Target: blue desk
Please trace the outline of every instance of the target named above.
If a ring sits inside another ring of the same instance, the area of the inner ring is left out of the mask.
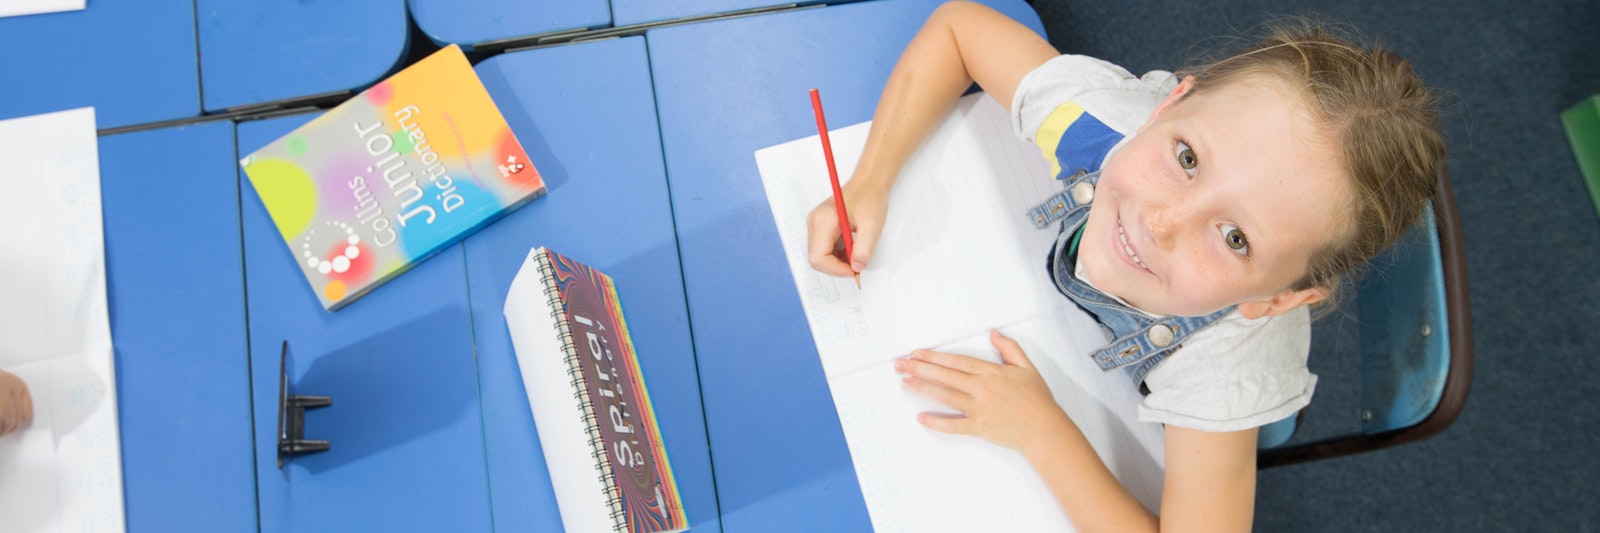
[[[100,139],[101,183],[110,323],[114,340],[126,518],[129,531],[241,531],[256,527],[256,496],[249,407],[250,372],[245,340],[244,280],[241,259],[233,132],[231,122],[212,123],[110,136]]]
[[[0,50],[8,51],[0,57],[0,120],[85,106],[96,106],[97,127],[106,128],[198,116],[200,112],[193,4],[186,2],[146,2],[90,1],[82,11],[0,18]]]
[[[821,3],[826,0],[684,0],[669,2],[664,2],[657,0],[610,0],[616,26],[623,26],[677,19],[687,17],[717,14],[787,4],[812,4]]]
[[[805,89],[820,87],[836,127],[868,119],[890,67],[937,0],[884,0],[654,30],[645,37],[498,55],[477,68],[549,184],[551,193],[334,314],[321,310],[252,188],[236,171],[235,159],[311,119],[300,116],[239,124],[235,151],[226,123],[107,137],[103,143],[109,284],[118,358],[129,524],[132,529],[248,529],[252,519],[265,531],[554,529],[560,522],[500,312],[506,287],[529,246],[548,245],[611,273],[619,284],[689,512],[697,530],[860,530],[870,527],[854,474],[754,165],[753,150],[815,133]],[[331,451],[296,458],[278,471],[273,447],[279,342],[290,339],[298,391],[333,396],[333,407],[307,413],[307,437],[332,439]],[[997,0],[1004,12],[1039,30],[1038,18],[1019,0]],[[171,276],[169,261],[209,273],[196,279]],[[189,392],[165,386],[173,375],[195,384]],[[171,447],[171,435],[216,446]],[[187,194],[160,196],[180,176]],[[829,57],[827,64],[779,61],[795,57]],[[712,484],[708,444],[716,446],[716,484]],[[240,401],[254,407],[253,443],[246,415]],[[242,259],[214,251],[242,248]],[[303,9],[263,8],[307,16]]]
[[[935,0],[885,0],[659,29],[647,32],[697,357],[724,524],[730,530],[840,531],[870,528],[849,456],[771,216],[753,156],[754,150],[816,133],[807,90],[819,87],[834,128],[869,120],[889,72],[907,42],[939,2]],[[988,3],[1043,34],[1042,25],[1032,9],[1019,0],[1001,0]]]
[[[610,273],[617,282],[686,505],[698,530],[720,530],[694,358],[643,37],[529,51],[494,57],[477,68],[549,186],[548,194],[334,314],[321,310],[249,183],[241,182],[251,350],[253,357],[261,527],[266,530],[336,529],[541,530],[560,527],[559,515],[501,312],[507,288],[531,246],[546,245]],[[269,440],[275,420],[278,342],[289,338],[295,387],[303,393],[332,395],[334,406],[307,414],[307,437],[331,439],[331,451],[296,458],[280,472]],[[302,116],[239,125],[239,152],[246,153],[310,119]]]
[[[449,248],[334,314],[323,311],[254,189],[240,171],[247,301],[254,405],[256,470],[262,531],[483,531],[491,528],[483,429],[462,247]],[[276,465],[275,443],[280,343],[287,339],[293,363],[290,379],[300,393],[332,396],[332,406],[306,413],[306,438],[332,440],[330,451],[294,458],[280,470]],[[312,118],[308,114],[237,125],[239,153],[248,154]]]
[[[364,87],[386,76],[403,58],[409,39],[405,4],[400,0],[310,2],[286,0],[197,0],[202,101],[207,112],[217,112],[236,107]]]
[[[613,276],[687,512],[696,531],[719,531],[720,525],[674,229],[644,40],[636,37],[526,51],[493,57],[478,66],[477,71],[548,185],[548,193],[470,238],[465,242],[489,470],[489,485],[496,529],[507,531],[552,531],[562,526],[502,311],[507,290],[531,247],[547,246]]]
[[[440,44],[459,43],[470,49],[471,45],[500,40],[574,30],[605,27],[611,24],[611,10],[606,0],[538,0],[534,1],[480,0],[409,0],[411,14],[418,26],[430,39]]]

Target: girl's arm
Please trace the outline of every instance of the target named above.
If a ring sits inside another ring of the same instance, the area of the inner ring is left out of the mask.
[[[1060,506],[1080,532],[1171,531],[1249,531],[1253,517],[1256,429],[1218,434],[1168,425],[1165,432],[1166,470],[1160,516],[1151,513],[1120,484],[1102,462],[1074,422],[1056,405],[1047,385],[1016,342],[994,330],[990,339],[1002,357],[1003,364],[947,353],[919,351],[896,365],[905,374],[908,387],[961,411],[963,418],[922,413],[920,423],[936,431],[972,435],[1021,452],[1048,486]]]
[[[1249,531],[1252,525],[1255,494],[1258,428],[1224,433],[1216,433],[1168,425],[1165,430],[1166,468],[1161,516],[1161,529],[1175,531]]]
[[[875,112],[869,136],[852,178],[843,187],[847,210],[856,234],[851,265],[843,260],[838,223],[831,198],[818,205],[808,216],[809,256],[813,269],[844,278],[866,268],[886,217],[888,193],[902,166],[965,90],[975,81],[993,98],[1009,109],[1016,86],[1026,73],[1058,54],[1049,43],[1026,27],[983,5],[967,2],[950,2],[937,8],[905,50],[890,75]]]
[[[1042,477],[1079,532],[1117,531],[1250,531],[1253,518],[1257,428],[1235,432],[1215,433],[1168,425],[1165,430],[1166,470],[1160,516],[1153,515],[1126,491],[1103,464],[1075,425],[1068,419],[1065,424],[1057,426],[1053,436],[1042,435],[1022,453]]]

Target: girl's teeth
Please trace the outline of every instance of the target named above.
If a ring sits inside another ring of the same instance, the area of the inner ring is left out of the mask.
[[[1117,229],[1119,234],[1119,238],[1124,247],[1124,251],[1132,258],[1134,262],[1149,271],[1148,267],[1142,262],[1142,260],[1135,252],[1128,241],[1124,228],[1119,222]]]

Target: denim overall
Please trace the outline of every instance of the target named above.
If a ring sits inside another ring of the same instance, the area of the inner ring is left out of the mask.
[[[1045,264],[1059,291],[1097,319],[1110,343],[1088,354],[1103,371],[1125,368],[1144,394],[1143,381],[1148,372],[1181,346],[1185,339],[1231,312],[1234,306],[1200,317],[1169,316],[1153,318],[1120,302],[1074,276],[1075,261],[1068,256],[1074,236],[1087,219],[1100,173],[1100,166],[1107,155],[1124,137],[1085,112],[1077,116],[1062,134],[1053,154],[1059,169],[1056,177],[1063,182],[1064,190],[1028,212],[1028,217],[1040,230],[1057,221],[1061,222],[1060,231]]]

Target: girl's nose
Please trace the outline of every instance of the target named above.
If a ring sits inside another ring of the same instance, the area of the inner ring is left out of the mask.
[[[1190,211],[1182,201],[1176,200],[1156,205],[1144,215],[1146,228],[1157,246],[1165,251],[1171,251],[1178,241],[1187,220],[1191,218]]]

